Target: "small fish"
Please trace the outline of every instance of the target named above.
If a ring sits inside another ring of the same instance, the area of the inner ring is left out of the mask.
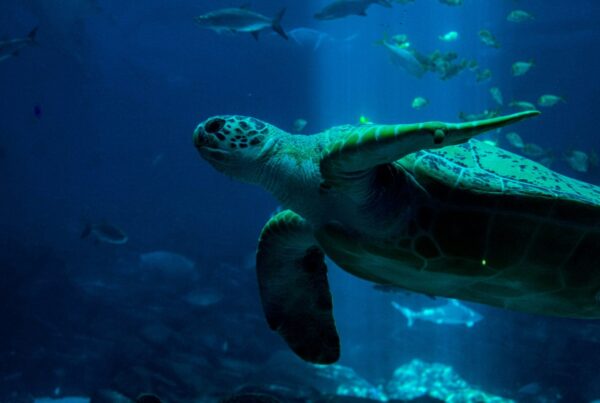
[[[521,150],[523,154],[529,157],[534,158],[539,158],[547,156],[550,152],[550,151],[545,149],[538,145],[534,143],[525,143]]]
[[[517,23],[533,20],[534,16],[527,12],[523,10],[514,10],[509,13],[507,17],[507,21]]]
[[[520,61],[513,63],[512,68],[512,75],[516,77],[526,75],[524,74],[528,73],[535,64],[533,60],[531,60],[527,62],[524,61]]]
[[[535,105],[533,103],[525,101],[510,101],[509,106],[517,109],[520,111],[526,111],[535,110],[537,109]]]
[[[253,35],[257,40],[260,32],[267,29],[272,29],[286,40],[289,38],[283,29],[280,22],[285,12],[285,7],[272,19],[256,12],[250,10],[246,7],[242,8],[228,8],[216,10],[194,18],[195,22],[200,26],[204,28],[213,30],[218,33],[225,32],[247,32]]]
[[[34,27],[25,38],[17,38],[2,40],[0,40],[0,62],[4,61],[10,58],[17,56],[22,49],[28,46],[35,44],[36,42],[35,38],[36,38],[38,27]]]
[[[300,118],[298,119],[296,119],[293,123],[293,127],[295,132],[298,133],[302,132],[302,131],[306,126],[308,122],[304,119]]]
[[[408,35],[404,34],[397,34],[393,36],[392,37],[390,42],[394,44],[403,48],[408,48],[410,47],[410,43],[408,37]],[[377,42],[377,44],[382,44],[379,42]],[[385,40],[385,34],[384,36],[384,42]]]
[[[205,289],[192,292],[183,297],[183,300],[192,306],[197,307],[203,308],[211,306],[217,304],[223,300],[223,295],[215,290],[209,289]]]
[[[555,157],[551,155],[547,155],[539,159],[538,161],[540,164],[545,166],[549,168],[551,167],[555,160]]]
[[[476,81],[479,82],[484,82],[490,80],[492,77],[492,71],[489,69],[486,69],[482,70],[478,70],[476,74]]]
[[[498,87],[493,87],[489,90],[492,97],[497,104],[501,106],[503,105],[503,97],[501,91]]]
[[[491,146],[497,147],[498,145],[498,141],[494,139],[484,139],[483,142],[484,143]]]
[[[539,106],[544,107],[551,107],[561,102],[566,102],[566,100],[562,97],[555,95],[548,94],[540,96],[537,102]]]
[[[577,150],[572,150],[566,153],[565,153],[564,157],[567,162],[572,169],[577,172],[584,173],[588,172],[590,164],[590,160],[588,154],[583,151]]]
[[[451,6],[459,6],[463,4],[463,0],[439,0],[440,3]]]
[[[147,271],[152,271],[158,273],[163,273],[169,276],[176,277],[182,276],[191,279],[195,279],[198,275],[195,262],[182,255],[167,251],[160,250],[158,251],[144,253],[139,256],[139,263],[141,268]]]
[[[496,39],[494,35],[488,30],[480,30],[478,34],[481,42],[487,46],[490,47],[495,48],[497,49],[501,47],[499,43]]]
[[[479,65],[477,60],[473,59],[472,59],[467,62],[467,68],[471,71],[476,71],[479,69]]]
[[[80,237],[83,239],[89,236],[93,236],[96,241],[110,244],[114,244],[118,245],[127,243],[128,237],[125,232],[116,226],[112,224],[108,223],[101,223],[99,224],[86,224],[82,232]]]
[[[510,132],[505,135],[505,136],[508,142],[514,147],[519,149],[523,149],[525,146],[525,144],[519,134],[515,132]]]
[[[374,123],[367,117],[363,115],[362,114],[359,118],[359,124],[362,125],[373,125]]]
[[[476,114],[467,114],[463,112],[460,112],[458,117],[460,121],[467,122],[471,121],[482,120],[492,118],[498,116],[500,112],[498,109],[494,109],[496,110],[486,110],[482,113]]]
[[[309,47],[314,51],[320,48],[323,44],[327,42],[332,42],[336,40],[332,36],[328,34],[314,29],[301,27],[290,30],[287,32],[288,36],[295,42],[299,45]]]
[[[336,0],[326,6],[320,11],[314,15],[314,18],[320,20],[330,20],[342,18],[353,15],[366,16],[366,11],[369,6],[373,4],[378,4],[385,7],[390,8],[392,7],[390,0]]]
[[[443,35],[438,36],[439,39],[444,42],[453,42],[458,40],[460,36],[458,32],[454,31],[451,31]]]
[[[464,325],[471,328],[476,323],[483,319],[482,315],[462,304],[458,300],[450,299],[446,305],[430,308],[426,308],[420,311],[413,311],[394,302],[391,303],[394,308],[400,312],[406,317],[408,326],[412,327],[415,320],[419,320],[431,322],[440,325]]]
[[[384,39],[375,43],[384,46],[389,53],[392,64],[400,67],[410,74],[420,79],[425,74],[426,70],[422,63],[419,62],[410,48],[410,45],[405,42],[400,45],[395,41],[388,41],[384,36]]]
[[[416,110],[420,110],[425,107],[428,106],[429,102],[426,98],[418,96],[419,97],[415,97],[412,102],[411,107]]]

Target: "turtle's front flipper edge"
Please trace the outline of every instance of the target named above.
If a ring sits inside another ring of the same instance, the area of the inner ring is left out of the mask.
[[[515,123],[524,119],[539,115],[540,111],[526,111],[515,114],[476,121],[459,123],[429,122],[410,124],[360,126],[334,141],[325,151],[320,164],[320,169],[323,179],[322,188],[356,188],[356,182],[368,177],[368,172],[377,166],[393,162],[409,154],[422,150],[439,148],[463,143],[482,133]]]
[[[258,247],[256,265],[260,294],[264,312],[270,328],[278,332],[294,352],[303,359],[312,363],[329,364],[338,361],[340,353],[340,344],[332,313],[332,301],[327,276],[327,269],[324,259],[324,254],[315,241],[312,230],[303,218],[289,210],[285,210],[272,217],[262,230]]]

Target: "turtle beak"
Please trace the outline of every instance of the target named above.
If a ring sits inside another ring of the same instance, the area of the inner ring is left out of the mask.
[[[206,145],[209,141],[208,137],[206,133],[203,129],[203,125],[201,123],[195,130],[193,136],[194,144],[197,149],[199,149]]]

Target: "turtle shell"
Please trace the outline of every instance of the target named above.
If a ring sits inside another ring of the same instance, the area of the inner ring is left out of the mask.
[[[400,174],[410,177],[415,197],[411,204],[409,217],[401,232],[384,240],[358,236],[337,224],[326,225],[316,233],[317,238],[326,252],[338,265],[357,276],[382,284],[393,285],[424,293],[468,300],[511,309],[560,316],[587,318],[600,318],[600,188],[558,174],[540,164],[504,150],[474,140],[462,145],[414,153],[394,163]]]

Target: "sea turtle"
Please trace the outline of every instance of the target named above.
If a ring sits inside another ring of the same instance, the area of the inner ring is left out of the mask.
[[[399,125],[339,126],[311,136],[293,135],[252,117],[218,116],[207,119],[194,131],[194,143],[202,157],[221,172],[246,182],[262,185],[276,197],[285,209],[268,220],[260,235],[256,263],[261,300],[269,326],[278,332],[297,355],[312,363],[332,363],[339,359],[340,345],[332,314],[325,255],[350,274],[383,285],[391,285],[414,291],[534,313],[577,318],[600,318],[600,188],[562,176],[535,162],[472,138],[479,134],[540,114],[535,110],[460,124],[433,122]]]

